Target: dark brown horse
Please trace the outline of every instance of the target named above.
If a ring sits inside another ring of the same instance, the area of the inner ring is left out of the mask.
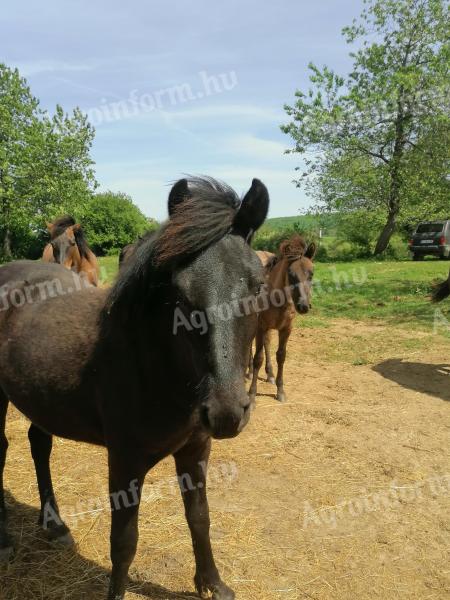
[[[432,300],[435,302],[439,302],[450,296],[450,271],[449,273],[448,279],[441,283],[435,286],[432,293]]]
[[[64,216],[52,223],[48,223],[47,227],[50,233],[51,239],[50,243],[44,248],[43,257],[44,262],[56,262],[84,276],[91,285],[97,286],[99,278],[99,270],[97,258],[89,247],[82,227],[78,224],[76,224],[73,218],[69,216]]]
[[[265,269],[266,277],[266,289],[264,293],[267,300],[267,308],[259,313],[255,353],[252,365],[250,360],[249,370],[252,378],[249,394],[252,404],[256,399],[258,375],[263,362],[263,350],[265,347],[267,381],[277,385],[277,393],[276,397],[281,403],[287,399],[284,391],[283,372],[287,346],[296,313],[303,314],[307,313],[310,308],[312,282],[314,270],[313,260],[316,250],[314,242],[308,245],[298,234],[280,244],[278,256],[267,252],[257,252],[260,259]],[[279,341],[276,355],[278,367],[276,382],[270,355],[269,330],[278,330]]]
[[[128,263],[135,253],[138,248],[156,233],[155,231],[149,231],[144,234],[138,238],[136,242],[128,244],[121,249],[119,256],[119,268],[121,268]]]
[[[59,265],[22,261],[0,267],[0,460],[0,475],[3,471],[8,444],[3,429],[9,400],[31,420],[29,435],[41,500],[41,524],[51,539],[70,541],[69,529],[60,519],[51,479],[49,463],[53,435],[105,446],[108,452],[112,516],[111,545],[112,572],[108,600],[124,599],[128,570],[136,552],[138,533],[138,513],[141,491],[146,473],[164,457],[173,454],[196,558],[195,586],[200,594],[211,592],[214,600],[233,600],[234,592],[222,582],[211,551],[205,468],[213,438],[231,438],[243,430],[249,420],[249,400],[245,388],[244,365],[257,325],[257,313],[233,315],[232,320],[212,322],[203,334],[190,324],[191,315],[212,306],[257,294],[264,280],[260,261],[247,242],[266,217],[269,199],[265,185],[255,179],[241,203],[230,187],[209,178],[182,179],[170,190],[170,219],[150,238],[142,244],[111,290],[73,285],[78,276]],[[6,516],[2,480],[0,476],[0,553],[9,556],[13,545],[6,531]],[[59,294],[48,294],[49,284],[59,280]],[[61,336],[61,326],[71,334]]]

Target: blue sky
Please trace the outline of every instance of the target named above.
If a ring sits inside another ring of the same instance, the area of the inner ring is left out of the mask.
[[[2,9],[2,33],[0,43],[0,60],[20,69],[44,108],[52,111],[57,102],[67,110],[79,105],[96,119],[96,138],[92,149],[100,188],[127,192],[147,215],[160,219],[165,217],[168,185],[185,173],[204,173],[223,179],[241,193],[246,191],[253,177],[258,177],[268,186],[271,197],[270,216],[296,215],[312,202],[291,183],[300,158],[282,153],[290,146],[290,139],[280,131],[279,125],[287,121],[282,106],[293,101],[295,90],[308,88],[307,63],[327,64],[341,72],[349,69],[349,50],[341,36],[341,29],[361,12],[362,0],[319,0],[283,0],[271,3],[252,0],[210,2],[203,0],[140,1],[90,0],[37,2],[26,0],[19,3],[8,2]],[[111,105],[120,102],[121,110]]]

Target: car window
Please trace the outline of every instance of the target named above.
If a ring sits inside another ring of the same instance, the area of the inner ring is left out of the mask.
[[[426,223],[424,224],[420,224],[417,229],[416,233],[439,233],[443,231],[444,223]]]

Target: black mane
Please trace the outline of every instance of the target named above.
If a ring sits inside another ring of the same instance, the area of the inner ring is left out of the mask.
[[[60,236],[67,228],[76,224],[75,219],[69,215],[65,215],[55,220],[52,224],[53,225],[52,230],[51,239],[53,240]]]
[[[85,235],[84,231],[81,226],[74,231],[74,235],[81,258],[89,258],[89,247]]]
[[[143,304],[149,301],[153,292],[167,281],[167,276],[177,265],[189,260],[212,244],[218,241],[231,230],[234,218],[240,206],[240,199],[231,187],[224,183],[208,177],[190,177],[188,181],[190,197],[177,206],[171,217],[155,232],[139,244],[134,254],[121,272],[109,295],[105,308],[107,314],[115,315],[123,308],[127,313],[138,299]]]

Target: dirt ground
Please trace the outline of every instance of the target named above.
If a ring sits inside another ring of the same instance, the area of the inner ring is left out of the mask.
[[[238,600],[442,599],[450,597],[450,458],[450,343],[436,336],[391,327],[338,320],[326,328],[295,330],[289,345],[286,373],[287,404],[280,405],[274,398],[274,387],[261,381],[256,410],[247,429],[238,439],[214,443],[209,493],[214,551],[224,580],[235,589]],[[37,528],[37,490],[26,436],[27,422],[14,410],[10,410],[7,428],[10,446],[5,477],[11,529],[17,550],[13,563],[0,569],[0,599],[104,600],[109,567],[109,514],[101,508],[107,500],[105,451],[56,439],[52,468],[58,497],[77,544],[75,551],[50,548]],[[127,600],[146,598],[164,600],[193,598],[193,557],[180,499],[174,483],[172,460],[166,460],[147,476],[140,519],[140,539],[137,557],[131,571]]]

